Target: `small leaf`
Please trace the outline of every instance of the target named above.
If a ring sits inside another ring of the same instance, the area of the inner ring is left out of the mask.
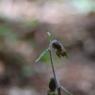
[[[41,60],[41,58],[43,58],[47,52],[49,50],[47,49],[45,50],[44,50],[36,60],[35,62],[37,62]]]
[[[53,35],[49,32],[47,32],[48,36],[48,40],[51,41],[53,39]]]
[[[48,36],[51,37],[51,33],[49,32],[47,32]]]

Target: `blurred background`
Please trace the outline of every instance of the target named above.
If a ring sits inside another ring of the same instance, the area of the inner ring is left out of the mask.
[[[95,95],[95,0],[0,0],[0,95],[47,95],[49,79],[53,76],[50,64],[50,61],[48,53],[47,53],[43,56],[39,62],[35,62],[35,61],[44,50],[48,47],[49,43],[48,36],[46,32],[51,32],[54,37],[62,42],[68,53],[68,58],[59,58],[58,59],[56,55],[53,55],[53,59],[56,71],[57,77],[62,85],[63,86],[70,91],[74,95]]]

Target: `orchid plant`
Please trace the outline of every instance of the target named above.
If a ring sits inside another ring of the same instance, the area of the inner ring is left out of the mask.
[[[61,95],[61,90],[65,92],[63,93],[66,93],[66,95],[72,95],[72,93],[71,93],[62,86],[60,84],[57,79],[54,66],[53,59],[52,51],[53,49],[55,53],[60,59],[60,57],[64,57],[67,56],[67,53],[62,43],[59,41],[55,39],[54,39],[53,35],[49,32],[47,32],[49,40],[49,45],[47,49],[43,51],[40,55],[36,60],[35,62],[41,61],[40,60],[48,51],[50,56],[50,61],[53,74],[53,76],[54,77],[50,78],[49,87],[48,95]]]

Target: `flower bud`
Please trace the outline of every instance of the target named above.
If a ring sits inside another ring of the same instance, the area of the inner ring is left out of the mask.
[[[51,43],[52,47],[55,51],[57,56],[60,57],[61,57],[64,56],[62,57],[67,56],[67,54],[65,48],[64,48],[62,43],[61,42],[57,40],[53,40]]]
[[[57,87],[56,86],[56,82],[54,78],[51,78],[49,83],[49,87],[50,91],[55,91]]]

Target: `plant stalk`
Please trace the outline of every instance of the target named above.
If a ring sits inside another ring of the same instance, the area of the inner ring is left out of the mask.
[[[52,57],[52,53],[50,49],[47,51],[49,51],[51,64],[53,74],[56,84],[58,95],[61,95],[61,91],[59,86],[58,83],[55,71],[53,61]]]

